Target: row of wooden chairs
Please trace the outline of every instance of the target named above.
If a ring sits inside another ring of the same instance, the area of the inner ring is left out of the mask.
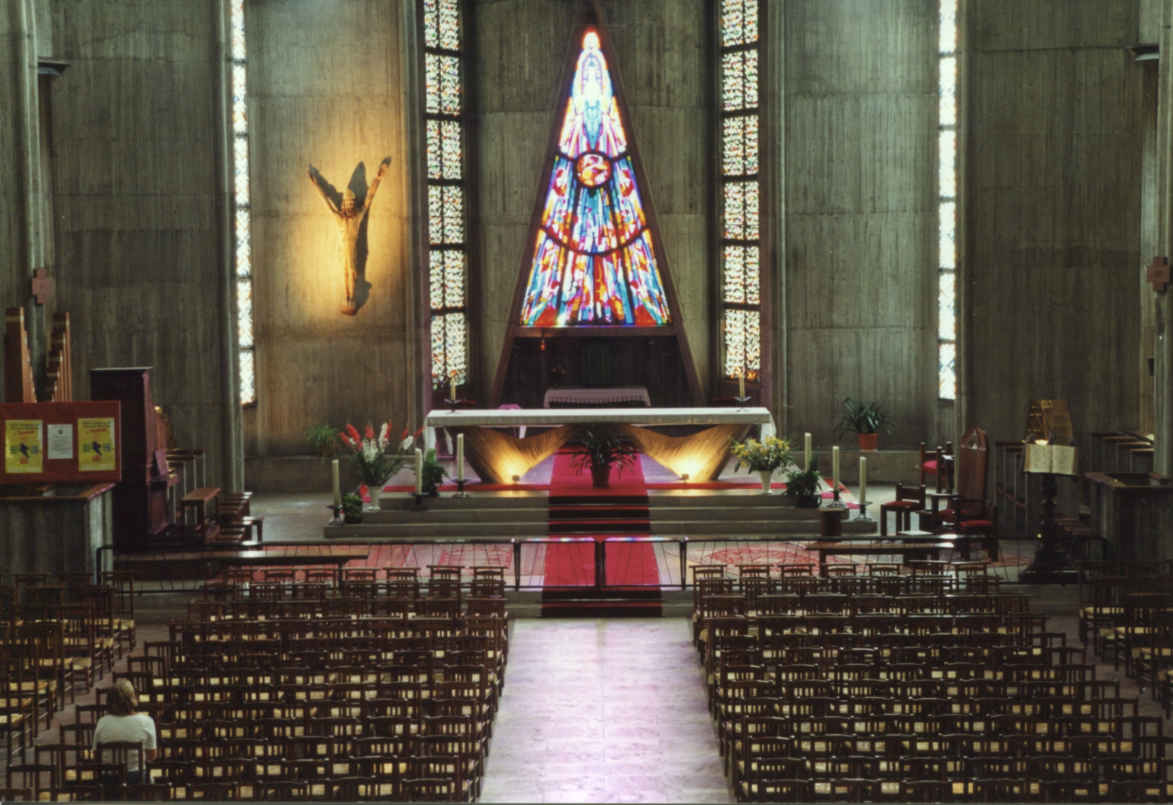
[[[1090,801],[1120,795],[1151,798],[1165,790],[1165,742],[1162,719],[1138,714],[1138,701],[1120,697],[1118,683],[1097,679],[1081,648],[1066,646],[1065,634],[1048,632],[1045,618],[1031,614],[1023,596],[999,594],[943,594],[854,597],[831,592],[829,581],[800,595],[758,596],[725,592],[718,583],[698,591],[697,636],[712,710],[727,771],[739,800],[770,800],[790,795],[815,797],[983,799],[997,792],[1014,791],[1023,799],[1042,800],[1064,786]],[[747,615],[763,598],[771,609],[770,615]],[[989,781],[1017,779],[1013,788]]]

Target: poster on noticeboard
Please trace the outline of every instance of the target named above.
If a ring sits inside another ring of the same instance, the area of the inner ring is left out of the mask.
[[[108,471],[116,470],[115,437],[115,422],[113,417],[82,417],[77,419],[78,439],[78,471],[83,472]]]
[[[43,420],[19,419],[9,419],[4,422],[5,472],[9,474],[38,474],[43,472]]]

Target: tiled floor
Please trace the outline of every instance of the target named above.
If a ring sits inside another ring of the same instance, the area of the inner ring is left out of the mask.
[[[644,619],[524,619],[514,622],[504,694],[500,702],[481,799],[485,802],[730,802],[707,704],[701,670],[691,640],[688,621],[679,617]]]

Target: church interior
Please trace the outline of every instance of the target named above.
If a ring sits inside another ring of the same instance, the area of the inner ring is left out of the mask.
[[[0,416],[0,801],[169,800],[592,802],[1171,802],[1173,797],[1173,340],[1166,337],[1173,228],[1173,24],[1170,0],[0,0],[0,299],[5,309]],[[107,732],[130,717],[151,725],[142,738]],[[117,679],[132,683],[132,713],[123,713]]]

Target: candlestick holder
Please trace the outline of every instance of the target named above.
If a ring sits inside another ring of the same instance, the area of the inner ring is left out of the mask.
[[[832,487],[832,499],[825,504],[822,508],[829,511],[839,511],[841,517],[845,517],[847,510],[847,505],[840,500],[840,494],[837,484]]]
[[[414,492],[412,493],[414,504],[413,502],[414,508],[419,509],[425,508],[423,501],[425,496],[422,492]]]
[[[739,405],[744,407],[744,406],[753,399],[749,396],[736,396],[733,398]]]
[[[460,400],[452,396],[450,396],[444,399],[451,411],[455,411]]]
[[[459,498],[466,498],[470,496],[465,490],[466,478],[460,478],[456,480],[458,490],[453,496]]]
[[[867,515],[867,506],[869,505],[867,501],[861,500],[859,503],[859,514],[856,519],[858,522],[871,523],[876,521]]]
[[[344,524],[344,520],[342,515],[343,507],[341,504],[331,504],[326,507],[332,511],[332,517],[328,524],[328,525],[335,526]]]

